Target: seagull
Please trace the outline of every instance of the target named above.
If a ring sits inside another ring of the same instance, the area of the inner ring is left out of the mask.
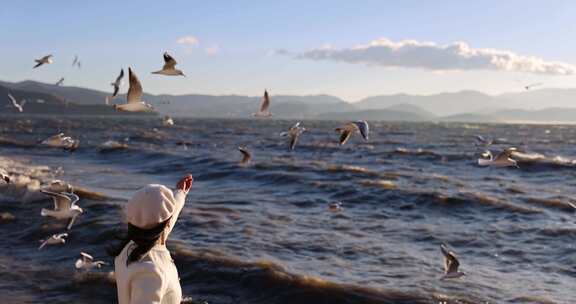
[[[338,201],[330,203],[328,207],[330,211],[335,212],[339,212],[343,210],[342,202],[339,202]]]
[[[10,178],[4,171],[0,169],[0,181],[2,181],[8,184],[9,182],[10,184]]]
[[[342,135],[340,135],[339,144],[344,145],[348,140],[351,136],[353,132],[358,131],[366,142],[369,137],[369,124],[365,121],[353,121],[355,122],[350,122],[346,124],[341,128],[334,129]]]
[[[72,65],[73,66],[77,66],[80,70],[81,66],[81,63],[77,55],[75,55]]]
[[[77,149],[79,145],[79,140],[72,139],[71,137],[63,135],[65,134],[63,133],[58,133],[58,134],[51,136],[44,140],[40,142],[40,144],[46,146],[56,148],[62,148],[69,151],[73,151]]]
[[[18,112],[22,113],[23,111],[23,106],[24,106],[26,102],[25,98],[24,100],[22,100],[19,104],[16,100],[11,94],[8,94],[8,98],[10,99],[12,106],[16,108],[18,111]]]
[[[64,79],[66,78],[62,77],[55,83],[55,86],[62,86],[64,82]]]
[[[52,57],[54,56],[50,55],[47,55],[39,59],[33,60],[36,61],[36,65],[32,68],[34,69],[40,66],[45,64],[49,64],[53,62]]]
[[[180,76],[180,75],[185,77],[184,73],[180,70],[179,70],[174,67],[178,64],[177,63],[173,57],[168,54],[168,52],[163,53],[164,62],[165,62],[163,67],[162,70],[152,72],[152,74],[157,74],[169,76]]]
[[[175,125],[174,124],[174,123],[173,119],[169,116],[165,116],[163,119],[162,124],[167,127]]]
[[[41,244],[42,243],[39,247],[38,250],[40,250],[47,245],[61,244],[65,244],[66,240],[65,238],[69,235],[66,233],[62,233],[60,234],[54,234],[49,238],[45,240],[40,240]]]
[[[127,103],[119,105],[114,105],[114,107],[117,111],[136,112],[150,112],[154,111],[153,107],[149,104],[141,100],[143,94],[143,90],[141,84],[136,75],[132,71],[129,67],[129,89],[127,95]]]
[[[511,158],[512,154],[518,150],[514,146],[506,149],[499,154],[494,158],[491,152],[488,150],[482,153],[482,158],[478,158],[478,165],[481,166],[505,167],[514,167],[519,168],[517,161]]]
[[[252,157],[251,153],[244,147],[238,147],[238,149],[242,154],[243,157],[241,161],[240,160],[240,165],[246,165],[251,161]]]
[[[294,150],[294,148],[297,142],[299,137],[302,133],[306,131],[305,127],[300,127],[300,122],[296,122],[287,132],[283,132],[279,135],[284,136],[289,136],[290,138],[290,143],[289,148],[290,150]]]
[[[480,135],[476,135],[475,138],[477,142],[476,145],[479,146],[488,146],[493,144],[493,139],[486,138]]]
[[[525,90],[529,90],[533,88],[534,87],[540,86],[544,84],[542,83],[534,83],[532,84],[527,85],[523,88],[525,88]]]
[[[267,90],[265,90],[260,107],[259,111],[258,112],[253,114],[254,117],[271,117],[272,115],[273,114],[269,111],[270,103],[270,99]]]
[[[102,261],[94,261],[94,258],[90,255],[84,252],[80,252],[81,258],[77,259],[75,263],[75,267],[76,269],[80,269],[89,270],[93,268],[100,268],[104,265],[107,265],[107,263]]]
[[[457,278],[461,277],[465,275],[465,273],[458,270],[460,264],[454,252],[448,250],[444,244],[441,244],[440,246],[442,254],[444,255],[445,263],[445,274],[440,278],[443,279],[448,279]]]
[[[70,230],[77,216],[83,213],[83,209],[76,205],[76,202],[80,199],[76,194],[64,192],[65,193],[58,193],[50,191],[44,190],[39,191],[51,197],[54,203],[54,209],[52,210],[43,208],[41,211],[41,216],[48,216],[53,217],[60,220],[63,219],[70,219],[66,230]]]
[[[110,84],[114,87],[114,91],[112,97],[114,97],[118,94],[120,86],[122,85],[122,80],[124,76],[124,71],[122,68],[120,73],[114,82],[113,82]]]

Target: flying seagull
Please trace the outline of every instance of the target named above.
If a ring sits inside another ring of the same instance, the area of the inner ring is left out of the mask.
[[[290,127],[290,128],[287,132],[283,132],[279,135],[284,136],[288,136],[290,137],[289,148],[290,150],[294,150],[295,147],[299,137],[302,133],[306,131],[305,127],[300,127],[300,122],[297,122],[297,123]]]
[[[527,85],[523,88],[525,88],[525,90],[529,90],[535,87],[537,87],[543,85],[543,83],[535,83]]]
[[[505,167],[514,167],[519,168],[517,161],[511,158],[512,154],[518,150],[514,146],[506,149],[499,154],[494,158],[491,152],[488,150],[482,153],[482,158],[478,158],[478,165],[481,166]]]
[[[124,76],[124,71],[122,68],[120,73],[114,82],[113,82],[110,84],[114,87],[114,91],[112,97],[114,97],[118,94],[120,86],[122,85],[122,80]]]
[[[271,117],[272,115],[273,114],[269,111],[270,103],[270,99],[267,90],[265,90],[260,107],[259,111],[258,112],[253,114],[254,117]]]
[[[153,107],[149,104],[142,101],[143,90],[140,82],[135,73],[129,67],[129,89],[126,97],[127,99],[127,103],[119,105],[114,105],[114,107],[117,111],[136,112],[150,112],[154,111]]]
[[[246,165],[251,161],[252,157],[251,153],[244,147],[238,147],[238,149],[241,153],[243,157],[242,158],[240,162],[240,165]]]
[[[107,263],[102,261],[94,261],[94,259],[91,255],[84,252],[80,252],[81,257],[75,262],[75,267],[76,269],[80,269],[89,270],[93,268],[100,268],[104,265],[107,265]]]
[[[162,69],[163,70],[156,71],[151,73],[153,74],[157,74],[169,76],[180,76],[180,75],[185,77],[184,73],[180,70],[176,69],[175,67],[177,64],[176,60],[166,52],[163,55],[164,61],[164,65]]]
[[[18,112],[22,113],[23,111],[23,106],[24,106],[26,102],[25,98],[24,100],[22,100],[19,104],[16,100],[11,94],[8,94],[8,98],[10,99],[12,105]]]
[[[344,145],[348,140],[351,137],[352,133],[358,131],[366,142],[369,138],[369,124],[365,121],[353,121],[355,122],[350,122],[346,124],[340,128],[336,128],[335,130],[340,133],[340,137],[339,142],[340,145]]]
[[[62,193],[58,193],[45,190],[40,190],[40,192],[45,194],[51,197],[54,203],[54,210],[42,208],[41,212],[41,216],[48,216],[53,217],[60,220],[65,219],[69,219],[69,222],[67,226],[67,230],[70,230],[77,216],[83,213],[83,209],[76,205],[76,202],[80,199],[76,194],[66,192]]]
[[[72,65],[73,66],[77,66],[80,70],[81,66],[81,63],[77,55],[75,55]]]
[[[63,148],[64,150],[73,151],[77,149],[79,145],[79,140],[72,139],[72,137],[68,136],[67,135],[66,137],[64,133],[58,133],[58,134],[51,136],[40,142],[40,145],[42,145],[54,148]]]
[[[441,279],[449,279],[462,277],[466,274],[458,270],[460,264],[454,252],[448,250],[444,244],[441,244],[440,246],[442,254],[444,255],[445,265],[445,272]]]
[[[53,55],[50,54],[50,55],[45,56],[39,59],[37,59],[35,60],[36,64],[33,68],[36,68],[41,66],[45,64],[50,64],[54,61],[52,59]]]
[[[61,77],[55,84],[55,86],[62,86],[64,82],[65,78],[63,77]]]
[[[47,245],[61,244],[65,244],[66,240],[65,238],[69,235],[66,233],[62,233],[60,234],[54,234],[50,237],[45,240],[40,240],[41,244],[38,249],[39,250],[40,250]]]

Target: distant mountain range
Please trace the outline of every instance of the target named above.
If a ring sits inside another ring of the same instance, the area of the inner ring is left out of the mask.
[[[576,89],[543,89],[493,96],[474,91],[464,91],[423,96],[402,94],[369,97],[354,103],[350,103],[331,95],[316,95],[300,96],[280,95],[272,96],[271,110],[275,117],[284,119],[369,120],[400,121],[442,121],[489,122],[576,123]],[[26,99],[25,112],[29,114],[73,114],[96,115],[117,115],[113,108],[105,105],[105,100],[109,93],[96,90],[77,87],[60,86],[32,81],[24,81],[16,83],[0,81],[0,114],[18,114],[10,104],[7,94],[11,94],[18,100]],[[159,114],[176,116],[222,118],[249,118],[257,109],[261,100],[260,96],[225,95],[221,96],[193,94],[183,95],[160,95],[144,94],[143,99],[153,105]],[[119,95],[111,103],[122,103],[125,99],[125,95]]]

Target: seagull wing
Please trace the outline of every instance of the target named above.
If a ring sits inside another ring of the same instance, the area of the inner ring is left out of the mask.
[[[175,59],[166,52],[163,55],[163,56],[165,63],[163,67],[163,70],[170,70],[174,69],[177,63]]]
[[[18,105],[16,100],[10,93],[8,94],[7,95],[11,102],[14,106]]]
[[[297,143],[299,137],[299,133],[294,133],[290,134],[290,150],[294,150],[295,146]]]
[[[368,140],[369,138],[369,126],[367,122],[365,121],[355,121],[354,123],[360,132],[364,140]]]
[[[118,94],[119,90],[119,85],[115,84],[114,85],[114,89],[112,97],[114,97]],[[107,104],[109,103],[108,101]]]
[[[69,210],[72,204],[72,200],[67,196],[66,195],[45,190],[40,190],[40,192],[45,194],[51,197],[54,203],[54,209],[57,210]]]
[[[82,260],[85,264],[87,262],[91,262],[93,261],[93,257],[90,255],[84,252],[80,252],[81,256],[82,256]]]
[[[140,82],[135,73],[129,68],[129,89],[127,95],[127,103],[136,103],[141,102],[141,99],[143,94],[143,90]]]
[[[122,68],[121,71],[118,77],[117,77],[115,82],[119,85],[124,76],[124,71]]]
[[[452,273],[456,273],[458,270],[460,264],[456,256],[453,252],[448,250],[445,245],[441,244],[441,250],[444,256],[445,260],[445,273],[447,274]]]
[[[506,160],[512,156],[512,153],[517,151],[517,149],[513,147],[511,147],[506,149],[496,156],[495,160],[498,161]]]
[[[42,243],[41,244],[38,249],[39,250],[40,250],[47,245],[48,242],[50,238],[47,238],[47,239],[43,241],[41,240]]]
[[[243,157],[240,163],[242,164],[246,164],[247,163],[251,160],[252,156],[250,152],[245,148],[243,147],[239,147],[238,150],[242,153]]]
[[[265,91],[260,108],[260,112],[264,113],[269,111],[268,110],[270,105],[270,99],[267,91],[265,89]]]
[[[67,237],[69,235],[66,233],[60,233],[62,234],[57,234],[56,237],[57,238],[59,239]]]

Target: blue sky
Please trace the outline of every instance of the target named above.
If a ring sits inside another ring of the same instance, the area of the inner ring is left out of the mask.
[[[554,75],[479,69],[442,71],[418,68],[377,66],[328,60],[295,59],[293,55],[330,45],[334,49],[350,49],[383,37],[396,42],[408,39],[444,45],[463,40],[472,48],[489,48],[510,51],[516,54],[576,65],[576,3],[571,1],[392,1],[307,1],[11,1],[0,6],[0,37],[2,37],[0,79],[10,81],[31,79],[53,83],[65,76],[65,84],[107,90],[121,67],[132,66],[140,78],[145,90],[151,93],[183,94],[190,93],[260,95],[264,88],[269,88],[273,94],[332,94],[353,102],[370,95],[399,93],[424,94],[471,89],[492,93],[518,91],[526,83],[543,82],[548,87],[576,87],[576,77],[572,75]],[[163,77],[149,74],[162,66],[162,53],[166,50],[173,54],[188,78]],[[32,70],[33,60],[49,53],[54,54],[54,64]],[[197,45],[179,45],[176,40],[187,35],[198,39]],[[71,63],[76,53],[84,64],[81,70],[72,69]],[[279,49],[289,51],[292,56],[273,53]]]

